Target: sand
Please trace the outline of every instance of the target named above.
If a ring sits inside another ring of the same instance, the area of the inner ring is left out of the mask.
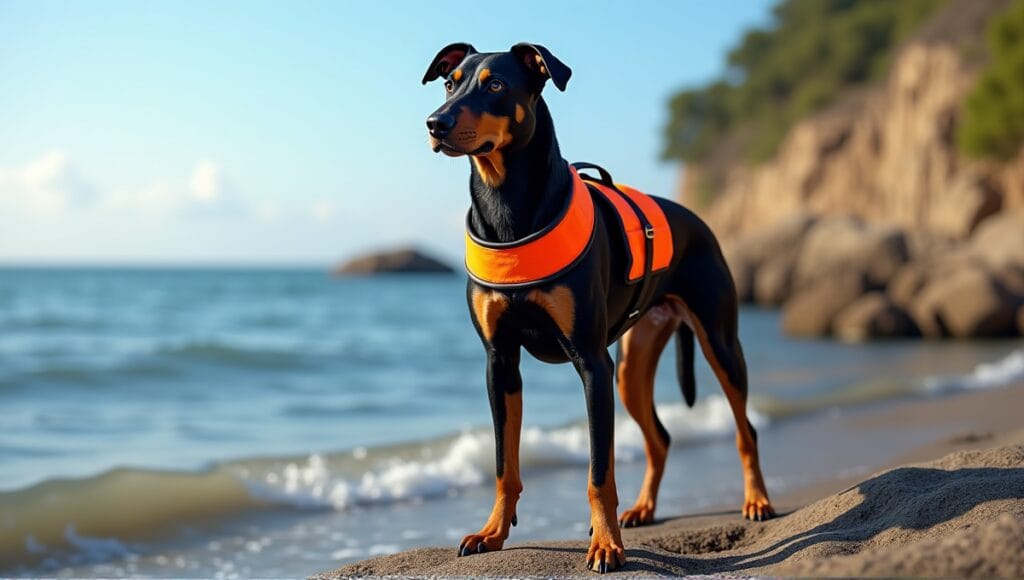
[[[852,484],[838,479],[776,499],[782,516],[767,522],[745,522],[732,510],[672,518],[644,528],[623,530],[628,563],[612,576],[747,575],[1024,577],[1024,383],[1009,388],[895,405],[864,416],[863,428],[892,421],[946,424],[960,430],[900,460],[909,461]],[[560,542],[510,542],[503,551],[456,558],[454,547],[424,548],[358,562],[316,577],[365,576],[568,576],[589,575],[584,563],[587,544],[584,538]]]

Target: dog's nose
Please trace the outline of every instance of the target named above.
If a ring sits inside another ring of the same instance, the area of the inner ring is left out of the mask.
[[[445,138],[450,132],[455,125],[455,121],[454,117],[448,114],[433,114],[426,121],[429,133],[433,137],[439,139]]]

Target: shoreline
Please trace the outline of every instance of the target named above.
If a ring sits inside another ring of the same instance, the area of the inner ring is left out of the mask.
[[[774,502],[780,517],[764,523],[742,521],[735,506],[670,517],[648,527],[622,530],[629,562],[617,575],[756,574],[1021,576],[1024,570],[1024,492],[1024,418],[1018,413],[1024,400],[1024,380],[1006,387],[950,394],[934,398],[905,400],[851,414],[843,419],[861,433],[896,424],[935,431],[937,437],[871,469],[872,475],[840,475],[775,495]],[[586,539],[516,542],[514,534],[503,551],[456,559],[453,546],[421,548],[365,560],[312,576],[317,579],[353,576],[569,576],[589,574],[582,559],[587,547]]]

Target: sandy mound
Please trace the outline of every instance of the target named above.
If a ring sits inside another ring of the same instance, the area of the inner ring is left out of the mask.
[[[853,576],[870,575],[914,575],[986,577],[1024,577],[1024,444],[986,450],[957,452],[934,462],[894,468],[853,487],[767,523],[742,522],[736,513],[684,517],[624,532],[629,564],[615,575],[764,574]],[[381,575],[458,576],[560,576],[588,574],[583,563],[586,545],[583,541],[513,544],[501,552],[456,559],[454,547],[420,549],[356,563],[320,577]]]

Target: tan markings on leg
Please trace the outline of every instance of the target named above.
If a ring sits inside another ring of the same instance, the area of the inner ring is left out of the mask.
[[[516,104],[515,109],[515,119],[517,123],[521,123],[525,117],[525,109],[520,104]]]
[[[495,500],[491,515],[478,533],[467,535],[460,545],[460,554],[463,547],[468,546],[471,553],[479,551],[478,546],[482,544],[485,551],[499,551],[503,546],[503,542],[509,537],[509,530],[516,513],[516,506],[522,490],[522,484],[520,476],[519,459],[520,436],[522,420],[522,396],[521,392],[505,395],[506,420],[503,429],[503,475],[496,478],[496,491]]]
[[[654,378],[658,360],[665,346],[675,330],[683,321],[682,308],[670,303],[654,307],[623,336],[620,345],[622,357],[617,370],[617,381],[620,398],[627,411],[639,426],[644,436],[647,465],[644,480],[633,508],[625,510],[619,520],[626,528],[653,522],[659,489],[668,449],[658,430],[653,405]]]
[[[742,513],[745,518],[756,519],[764,519],[774,515],[760,468],[757,445],[748,423],[745,394],[735,387],[714,352],[705,329],[699,319],[679,296],[669,295],[667,299],[681,306],[689,324],[697,337],[703,353],[713,370],[729,402],[737,428],[736,442],[744,473],[745,498]]]
[[[594,486],[592,473],[589,479],[588,486],[588,497],[591,509],[591,542],[587,555],[586,562],[593,571],[600,571],[601,563],[605,562],[606,570],[615,570],[625,563],[625,555],[616,513],[618,502],[614,473],[614,445],[609,452],[608,468],[601,486]]]
[[[554,321],[565,337],[570,337],[573,333],[575,321],[575,298],[567,286],[557,286],[549,292],[534,290],[528,294],[527,299],[541,307]]]
[[[508,308],[508,298],[503,294],[493,291],[488,291],[475,288],[472,293],[472,301],[475,317],[486,339],[490,341],[495,333],[499,319]]]

